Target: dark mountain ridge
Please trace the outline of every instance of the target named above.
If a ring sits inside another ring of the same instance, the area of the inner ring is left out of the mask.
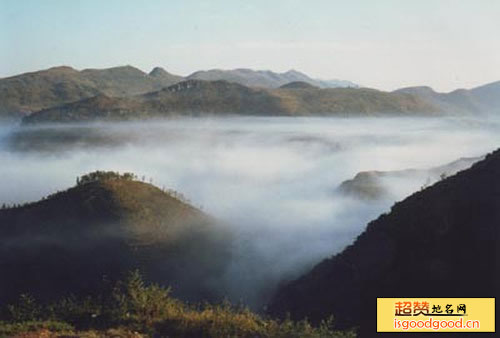
[[[288,311],[293,318],[307,318],[317,321],[333,314],[340,326],[360,325],[362,334],[370,337],[376,330],[376,297],[493,297],[498,294],[498,282],[496,277],[500,271],[498,228],[500,224],[500,150],[497,150],[470,168],[445,179],[426,189],[416,193],[393,206],[390,212],[369,223],[366,229],[353,243],[340,253],[320,263],[304,276],[283,286],[276,294],[268,309],[271,314],[283,316]]]

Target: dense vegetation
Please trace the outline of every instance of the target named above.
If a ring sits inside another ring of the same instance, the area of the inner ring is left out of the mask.
[[[77,186],[87,184],[93,182],[111,180],[121,180],[130,181],[137,180],[138,176],[133,173],[127,172],[120,174],[119,172],[109,171],[99,171],[99,170],[80,176],[82,177],[77,177]]]
[[[292,318],[298,319],[306,317],[314,321],[326,318],[333,313],[341,326],[360,325],[361,333],[369,334],[375,332],[376,297],[493,297],[497,294],[498,276],[500,272],[498,227],[500,223],[500,149],[468,169],[446,178],[394,205],[389,214],[383,214],[376,220],[371,222],[354,243],[339,254],[320,263],[304,276],[282,287],[271,304],[270,313],[283,316],[290,311]]]
[[[38,335],[44,335],[119,336],[123,337],[139,335],[169,337],[281,337],[285,338],[314,337],[320,338],[335,337],[354,337],[354,331],[342,332],[332,330],[332,319],[327,320],[314,327],[306,321],[295,322],[288,319],[280,321],[260,316],[243,307],[235,307],[226,302],[215,305],[208,304],[198,305],[190,305],[172,297],[170,289],[153,284],[147,285],[136,270],[124,280],[103,287],[104,293],[90,297],[74,296],[64,298],[54,302],[38,303],[32,296],[25,294],[21,295],[18,301],[1,309],[0,336],[32,333]]]

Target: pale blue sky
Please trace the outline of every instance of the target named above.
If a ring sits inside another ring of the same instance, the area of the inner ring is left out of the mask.
[[[426,84],[443,91],[461,87],[471,87],[500,79],[500,0],[369,0],[361,1],[309,0],[262,0],[170,1],[141,0],[0,0],[0,77],[64,64],[78,68],[99,68],[129,64],[146,71],[157,65],[177,74],[185,75],[200,69],[242,67],[283,71],[293,68],[305,72],[314,77],[347,79],[368,86],[383,89],[393,89],[404,86]]]

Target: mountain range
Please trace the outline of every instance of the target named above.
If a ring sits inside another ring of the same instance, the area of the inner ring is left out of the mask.
[[[55,107],[43,109],[24,118],[24,123],[55,122],[69,122],[103,120],[123,120],[153,118],[175,116],[239,115],[276,116],[292,116],[325,115],[345,116],[349,115],[364,116],[377,115],[381,112],[394,115],[408,115],[422,113],[426,115],[437,113],[437,108],[410,94],[402,93],[390,93],[369,89],[341,88],[329,88],[323,89],[312,86],[308,88],[288,88],[266,89],[246,86],[221,80],[215,81],[187,80],[157,91],[135,96],[123,97],[114,97],[100,95]]]
[[[224,80],[229,82],[238,83],[250,87],[273,88],[277,88],[291,82],[296,82],[298,81],[308,83],[314,86],[322,88],[328,88],[349,87],[356,88],[360,86],[350,81],[342,80],[324,80],[314,79],[305,74],[295,70],[290,70],[283,73],[278,73],[270,71],[255,70],[243,68],[240,69],[226,70],[215,69],[206,71],[196,71],[185,79],[189,79],[211,81]]]
[[[246,69],[198,71],[186,77],[172,74],[157,66],[149,74],[131,66],[127,66],[104,69],[87,69],[79,71],[70,67],[62,66],[0,79],[0,117],[13,118],[27,117],[27,122],[67,121],[85,121],[99,119],[119,120],[178,115],[230,114],[243,115],[285,115],[289,116],[304,115],[363,116],[395,114],[406,115],[466,114],[471,115],[495,113],[500,109],[500,81],[468,90],[461,89],[446,93],[438,93],[428,87],[411,87],[389,92],[360,87],[350,82],[317,80],[295,70],[282,73]]]
[[[376,330],[376,298],[381,297],[492,297],[498,294],[498,277],[500,270],[500,253],[498,245],[500,212],[500,150],[496,150],[468,169],[446,178],[427,188],[415,193],[392,207],[390,212],[369,223],[364,232],[349,246],[340,253],[321,262],[299,279],[286,283],[280,288],[269,306],[269,312],[274,315],[283,316],[290,314],[292,318],[308,318],[316,322],[333,314],[339,327],[359,326],[361,336],[371,337]]]
[[[312,79],[306,75],[296,71],[291,71],[284,73],[276,73],[269,71],[255,71],[248,69],[224,70],[213,70],[196,72],[186,77],[179,76],[169,73],[161,67],[155,67],[149,74],[131,66],[123,66],[104,69],[86,69],[79,71],[67,66],[61,66],[45,70],[27,73],[0,79],[0,117],[19,117],[43,109],[99,95],[107,95],[113,97],[133,96],[162,89],[176,83],[191,79],[224,80],[249,86],[255,86],[265,88],[275,88],[292,81],[304,81],[320,87],[357,87],[352,82],[332,80],[328,81]]]

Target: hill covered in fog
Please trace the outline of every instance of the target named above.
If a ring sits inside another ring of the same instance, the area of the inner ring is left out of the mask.
[[[471,158],[462,158],[447,164],[435,167],[424,169],[409,169],[389,171],[363,171],[356,174],[354,178],[345,181],[341,183],[337,190],[341,193],[345,195],[366,200],[376,200],[391,197],[390,186],[399,181],[403,183],[416,180],[419,181],[421,187],[426,187],[448,176],[456,174],[457,172],[468,168],[474,163],[482,159],[481,157],[475,157]]]
[[[278,291],[270,305],[270,313],[283,316],[287,313],[291,313],[292,318],[307,318],[317,321],[333,314],[341,326],[361,325],[361,332],[375,332],[376,297],[494,297],[497,293],[497,276],[499,272],[498,229],[500,222],[500,150],[497,150],[470,168],[445,179],[426,189],[416,193],[393,206],[390,212],[369,223],[366,229],[353,243],[340,253],[318,264],[308,273],[284,286]]]
[[[194,300],[210,300],[218,297],[214,282],[223,272],[230,256],[228,249],[230,238],[228,230],[214,219],[188,204],[175,192],[164,191],[152,185],[139,181],[131,174],[120,175],[110,172],[96,172],[81,177],[76,186],[33,203],[12,207],[5,207],[0,210],[0,265],[2,269],[2,277],[0,281],[0,298],[2,302],[16,298],[20,293],[28,293],[42,300],[53,299],[72,293],[77,295],[96,292],[104,280],[115,281],[131,270],[139,269],[147,279],[174,288],[181,297]]]

